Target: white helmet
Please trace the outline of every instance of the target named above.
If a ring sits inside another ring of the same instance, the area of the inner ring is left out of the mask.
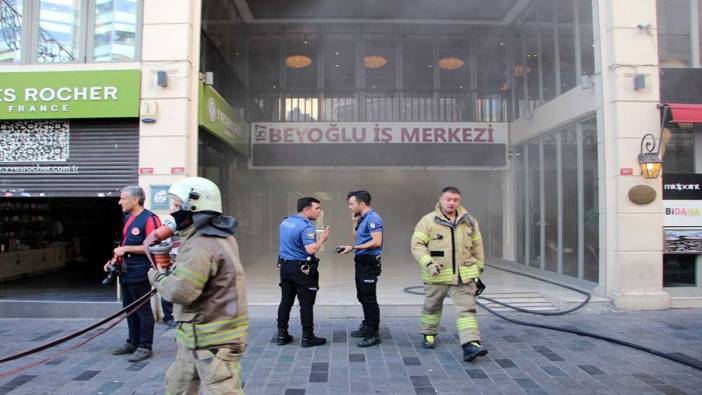
[[[220,191],[216,184],[206,178],[198,177],[187,177],[176,182],[171,185],[168,191],[169,197],[177,197],[181,202],[183,210],[191,212],[211,212],[222,213],[222,204]]]

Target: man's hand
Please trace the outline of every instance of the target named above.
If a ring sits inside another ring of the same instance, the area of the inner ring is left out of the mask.
[[[440,273],[443,268],[443,266],[433,262],[431,262],[427,267],[428,271],[430,272],[432,276],[436,276],[440,274]]]
[[[329,236],[330,232],[330,228],[328,227],[326,227],[322,233],[321,233],[319,241],[320,241],[320,245],[321,244],[325,243]]]
[[[108,271],[110,267],[113,263],[113,259],[109,259],[103,267],[104,272],[108,272]]]
[[[124,255],[127,251],[127,250],[126,246],[121,246],[114,249],[113,252],[115,256],[124,256]]]
[[[339,250],[339,254],[344,255],[345,255],[352,251],[353,250],[353,246],[349,245],[344,245],[346,246],[340,246],[338,247],[343,248],[340,252]]]

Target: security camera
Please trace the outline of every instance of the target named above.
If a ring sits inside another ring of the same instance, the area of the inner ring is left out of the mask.
[[[649,23],[645,24],[637,24],[636,27],[638,30],[642,30],[648,32],[650,32],[651,26],[651,24]]]

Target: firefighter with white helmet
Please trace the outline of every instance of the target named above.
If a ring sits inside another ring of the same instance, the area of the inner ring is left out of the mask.
[[[248,325],[244,272],[240,260],[237,242],[233,235],[237,224],[234,218],[222,215],[222,204],[219,188],[212,181],[199,177],[188,177],[174,183],[169,189],[170,209],[182,242],[175,263],[167,269],[152,269],[149,273],[149,280],[165,299],[174,302],[174,317],[176,321],[177,358],[166,374],[166,394],[185,394],[198,393],[200,385],[206,394],[241,394],[240,361],[246,348]]]

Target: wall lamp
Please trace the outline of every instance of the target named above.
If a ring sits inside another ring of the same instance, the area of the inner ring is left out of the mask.
[[[659,175],[662,169],[663,161],[659,156],[660,144],[656,144],[655,138],[651,133],[647,133],[642,137],[641,142],[640,153],[638,156],[638,160],[642,174],[645,179],[656,179]]]

